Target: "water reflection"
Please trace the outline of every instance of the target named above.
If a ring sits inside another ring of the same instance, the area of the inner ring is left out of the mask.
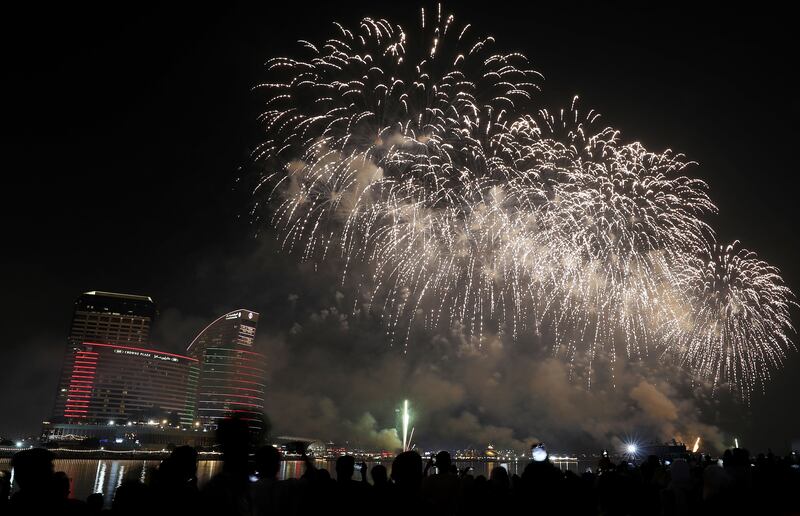
[[[84,500],[92,493],[102,493],[106,507],[110,507],[116,489],[126,478],[137,479],[141,482],[147,482],[160,462],[159,460],[110,460],[60,459],[54,461],[55,471],[64,471],[70,479],[71,497]],[[502,463],[498,462],[465,462],[455,462],[460,470],[470,466],[473,476],[483,475],[488,478],[495,467],[504,466],[510,475],[522,473],[527,463],[526,461]],[[222,461],[198,461],[198,482],[200,487],[222,469]],[[283,461],[278,475],[281,479],[298,478],[306,471],[302,461]],[[320,469],[327,469],[335,479],[335,461],[317,460],[314,465]],[[10,459],[0,459],[0,469],[10,469]],[[383,464],[391,475],[391,461],[384,461]],[[368,469],[382,462],[367,462]],[[573,471],[577,472],[577,463]],[[359,478],[357,472],[355,478]]]

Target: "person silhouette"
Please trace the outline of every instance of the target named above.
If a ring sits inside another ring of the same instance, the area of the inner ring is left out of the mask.
[[[345,455],[338,458],[335,465],[336,473],[336,484],[335,486],[336,498],[341,507],[355,506],[355,504],[361,503],[362,499],[366,494],[366,490],[369,486],[365,481],[365,465],[360,469],[362,477],[362,481],[357,481],[352,479],[355,469],[355,460],[353,456]]]
[[[136,478],[126,478],[120,485],[114,494],[114,498],[112,502],[112,511],[115,515],[130,516],[139,515],[150,510],[153,506],[150,487],[141,482]]]
[[[6,470],[0,470],[0,514],[3,514],[7,511],[11,489],[11,475],[10,471]]]
[[[86,502],[86,514],[91,515],[95,515],[99,514],[103,511],[104,501],[102,493],[92,493],[87,497]]]
[[[367,490],[368,494],[367,502],[374,506],[382,505],[388,502],[391,487],[389,482],[387,468],[381,464],[377,464],[371,468],[370,473],[372,481],[372,486]]]
[[[239,417],[235,416],[218,421],[217,439],[222,453],[222,459],[223,463],[222,472],[216,475],[205,485],[200,494],[200,512],[206,514],[222,514],[234,516],[252,516],[252,509],[250,499],[249,462],[249,448],[250,436],[248,424]]]
[[[457,508],[457,504],[460,488],[460,483],[457,474],[457,469],[454,470],[449,452],[445,451],[440,451],[435,457],[436,474],[425,477],[422,483],[422,499],[427,509],[434,513],[443,515],[454,514]]]
[[[386,467],[381,464],[377,464],[372,468],[370,472],[374,487],[383,487],[388,486],[388,475]]]
[[[189,446],[179,446],[173,450],[169,457],[162,462],[154,473],[151,485],[156,506],[166,514],[173,514],[180,512],[195,513],[198,506],[199,493],[197,485],[197,461],[198,455],[196,450]]]
[[[252,485],[251,492],[254,514],[259,515],[285,514],[287,511],[281,505],[284,484],[277,479],[282,459],[280,452],[273,446],[265,446],[258,449],[255,454],[255,465],[258,478],[257,482]]]
[[[392,485],[390,491],[389,503],[386,507],[390,515],[404,516],[420,512],[421,500],[420,492],[423,476],[421,455],[414,451],[405,451],[396,456],[392,463],[391,472]]]
[[[15,483],[19,490],[12,495],[9,502],[9,513],[13,515],[47,514],[58,509],[60,500],[57,485],[54,478],[53,452],[38,447],[18,452],[13,456],[11,464],[15,475]]]
[[[65,472],[60,471],[53,474],[52,478],[54,494],[59,512],[59,514],[70,515],[76,515],[85,513],[85,503],[81,500],[70,498],[71,490],[70,479]]]

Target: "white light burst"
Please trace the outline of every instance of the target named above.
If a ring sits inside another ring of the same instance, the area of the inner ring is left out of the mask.
[[[673,322],[666,336],[670,351],[678,357],[682,364],[699,373],[702,377],[712,379],[715,385],[725,382],[741,387],[746,398],[755,386],[763,387],[770,376],[770,368],[781,367],[788,351],[794,347],[786,332],[792,326],[789,311],[791,292],[784,284],[778,269],[757,258],[755,254],[739,247],[739,242],[727,246],[715,245],[700,259],[695,262],[696,269],[691,271],[681,288],[689,293],[690,310]]]
[[[307,260],[342,258],[342,277],[370,287],[370,308],[383,315],[390,340],[407,344],[415,319],[430,327],[458,325],[480,340],[490,324],[509,329],[515,338],[523,331],[545,329],[554,336],[555,351],[592,361],[601,351],[613,361],[618,351],[637,359],[655,347],[716,382],[727,380],[750,387],[766,378],[766,367],[779,366],[790,344],[788,307],[792,296],[775,269],[744,252],[705,258],[715,236],[702,217],[716,211],[703,182],[684,174],[690,164],[680,153],[649,151],[639,143],[621,143],[618,131],[597,125],[598,113],[580,111],[577,102],[555,114],[539,106],[536,97],[543,79],[524,54],[497,52],[494,38],[477,35],[471,25],[459,26],[439,9],[430,20],[423,12],[421,27],[412,33],[387,20],[366,18],[353,30],[336,23],[337,36],[319,43],[303,42],[297,57],[272,58],[266,63],[271,80],[255,87],[267,95],[260,121],[267,137],[252,156],[266,170],[255,190],[257,217],[263,206],[285,249]],[[352,273],[356,262],[369,264],[368,278]]]

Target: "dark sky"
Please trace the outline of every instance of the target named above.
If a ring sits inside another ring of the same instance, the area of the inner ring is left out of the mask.
[[[330,34],[330,21],[353,25],[364,15],[389,17],[413,28],[419,11],[413,2],[381,6],[363,2],[289,3],[277,11],[269,1],[249,5],[144,7],[20,7],[3,17],[3,186],[2,321],[0,435],[33,431],[49,411],[74,299],[82,291],[97,289],[146,294],[157,300],[164,321],[156,334],[162,345],[176,348],[206,321],[225,310],[246,306],[262,312],[262,331],[282,350],[295,323],[313,320],[335,290],[306,284],[310,272],[274,252],[273,244],[255,239],[247,217],[248,197],[234,182],[259,136],[255,121],[260,101],[248,89],[263,76],[263,63],[270,57],[293,52],[297,39],[318,39]],[[576,93],[624,135],[655,149],[672,148],[701,163],[691,172],[707,181],[720,214],[712,219],[722,241],[736,239],[782,270],[791,289],[800,291],[796,193],[798,38],[789,9],[760,2],[745,9],[721,5],[701,11],[691,6],[632,7],[624,4],[542,6],[530,1],[530,8],[499,2],[453,3],[444,7],[497,39],[500,48],[525,52],[545,77],[543,103],[564,104]],[[688,409],[724,433],[742,435],[757,447],[785,448],[791,438],[800,437],[798,354],[793,353],[787,365],[749,407],[719,401],[704,410],[696,403]],[[484,427],[509,423],[462,407],[453,416],[464,427],[475,412]],[[305,292],[300,308],[286,309],[288,295]],[[323,272],[318,282],[334,281]]]

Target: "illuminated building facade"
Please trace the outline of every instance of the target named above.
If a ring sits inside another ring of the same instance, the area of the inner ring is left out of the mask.
[[[240,309],[221,316],[205,328],[192,342],[186,352],[200,363],[200,375],[197,396],[197,416],[204,428],[210,430],[216,428],[219,419],[231,416],[237,416],[247,422],[254,437],[258,438],[265,430],[264,408],[266,361],[265,355],[254,349],[254,345],[259,314],[250,310]]]
[[[98,291],[83,293],[76,301],[62,371],[51,420],[46,423],[48,434],[86,436],[98,434],[91,426],[107,427],[117,425],[157,424],[165,428],[195,428],[196,395],[200,364],[194,358],[153,349],[150,345],[150,332],[157,313],[156,307],[151,297]]]
[[[200,445],[210,445],[219,419],[236,415],[249,424],[254,439],[260,438],[264,431],[265,356],[254,348],[258,314],[248,310],[238,310],[225,314],[210,324],[193,340],[185,354],[177,354],[155,349],[150,345],[150,331],[157,313],[153,299],[143,296],[93,291],[82,294],[76,302],[61,378],[51,419],[44,423],[42,439],[62,442],[96,439],[102,445],[129,447],[161,446],[166,443]]]
[[[195,421],[195,399],[199,373],[198,361],[194,358],[141,347],[101,343],[85,342],[71,345],[71,354],[66,358],[53,418],[54,422],[107,425],[110,421],[116,424],[145,424],[149,421],[165,421],[169,427],[191,427]]]

